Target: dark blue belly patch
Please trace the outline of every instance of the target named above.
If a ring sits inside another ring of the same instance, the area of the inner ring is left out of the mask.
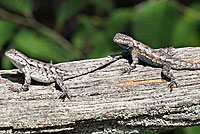
[[[138,57],[138,59],[152,66],[158,67],[162,67],[163,65],[156,63],[142,56],[138,56],[140,55],[136,56]]]

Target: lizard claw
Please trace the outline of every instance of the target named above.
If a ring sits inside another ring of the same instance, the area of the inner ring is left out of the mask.
[[[69,94],[62,94],[59,98],[59,100],[60,98],[63,103],[66,97],[70,100],[71,100],[69,96],[67,95]]]
[[[13,92],[21,93],[19,92],[23,91],[28,91],[29,90],[28,87],[23,85],[20,89],[13,89]]]
[[[125,67],[121,69],[122,73],[121,71],[121,75],[125,73],[130,74],[131,71],[137,67],[135,66],[128,66],[130,67]]]
[[[172,80],[168,86],[170,89],[170,91],[171,93],[174,87],[178,87],[178,85],[176,81]]]
[[[29,90],[28,87],[29,86],[23,85],[21,89],[23,90],[21,91],[28,91]]]
[[[18,89],[13,89],[13,92],[15,92],[19,93],[21,91]]]
[[[126,73],[130,74],[131,70],[130,68],[122,68],[121,71],[120,75],[121,74],[122,75]]]

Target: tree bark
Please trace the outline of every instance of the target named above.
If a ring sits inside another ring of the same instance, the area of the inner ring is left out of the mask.
[[[200,125],[200,70],[171,70],[178,83],[178,87],[171,92],[168,86],[169,82],[161,78],[161,68],[157,68],[146,65],[139,65],[129,74],[121,74],[123,69],[130,63],[125,59],[121,59],[94,72],[89,73],[85,75],[66,80],[65,83],[68,89],[71,100],[66,100],[62,103],[58,98],[62,93],[55,88],[55,83],[49,84],[44,84],[36,82],[32,82],[28,92],[14,92],[14,90],[20,88],[24,81],[24,76],[17,73],[17,69],[11,70],[1,70],[0,73],[0,119],[0,132],[16,132],[20,133],[43,132],[55,133],[53,132],[76,133],[136,133],[162,131],[180,127]],[[69,62],[57,64],[60,67],[67,70],[69,69],[80,70],[93,66],[97,66],[109,58],[109,57],[104,58]],[[178,53],[174,56],[191,62],[200,62],[200,48],[181,48],[177,49]]]

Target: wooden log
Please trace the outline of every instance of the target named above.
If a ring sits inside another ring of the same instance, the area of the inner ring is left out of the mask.
[[[161,78],[161,69],[153,67],[141,65],[137,65],[136,69],[129,74],[121,74],[121,70],[129,64],[126,59],[121,59],[97,71],[75,78],[66,80],[65,83],[69,90],[69,94],[72,101],[66,100],[62,103],[58,98],[62,93],[55,89],[55,83],[49,84],[45,84],[34,82],[30,87],[29,91],[17,93],[12,90],[20,88],[24,81],[24,76],[17,73],[17,69],[11,70],[0,70],[0,77],[0,132],[13,132],[24,133],[37,132],[35,133],[44,132],[87,133],[134,133],[162,131],[180,127],[200,125],[200,70],[173,70],[171,71],[177,79],[178,84],[178,88],[174,88],[171,93],[168,87],[169,82]],[[110,57],[96,59],[71,62],[56,64],[64,69],[69,69],[80,70],[100,64]],[[176,57],[192,62],[200,62],[200,48],[195,48],[179,48]]]

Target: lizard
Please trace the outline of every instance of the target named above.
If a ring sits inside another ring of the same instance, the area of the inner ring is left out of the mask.
[[[163,74],[166,78],[170,80],[170,82],[168,86],[170,89],[170,93],[174,87],[178,87],[178,85],[175,78],[171,72],[170,71],[171,69],[178,70],[186,69],[193,70],[200,69],[200,64],[198,63],[191,63],[178,58],[175,58],[174,55],[177,52],[173,51],[176,49],[172,47],[166,48],[154,49],[140,42],[135,40],[131,37],[127,35],[119,33],[118,33],[114,36],[113,41],[119,45],[123,48],[127,50],[130,54],[132,59],[132,62],[129,67],[124,70],[124,72],[128,72],[129,74],[135,67],[136,69],[136,64],[138,64],[139,59],[149,65],[162,68],[161,74]]]
[[[31,83],[31,79],[32,79],[39,82],[46,83],[50,83],[54,82],[59,86],[63,93],[62,94],[59,98],[60,99],[63,101],[64,101],[66,97],[70,100],[70,96],[69,98],[67,87],[64,84],[64,80],[65,80],[83,75],[95,71],[100,68],[109,64],[123,57],[124,56],[120,55],[111,58],[106,61],[98,66],[92,67],[94,68],[87,69],[81,72],[78,71],[78,76],[77,74],[73,74],[74,70],[64,70],[59,67],[54,65],[52,62],[52,60],[50,63],[46,63],[35,59],[32,59],[28,57],[22,53],[14,49],[11,49],[7,51],[6,50],[5,54],[10,60],[19,70],[20,72],[24,73],[25,77],[25,81],[20,90],[24,91],[28,91]]]

